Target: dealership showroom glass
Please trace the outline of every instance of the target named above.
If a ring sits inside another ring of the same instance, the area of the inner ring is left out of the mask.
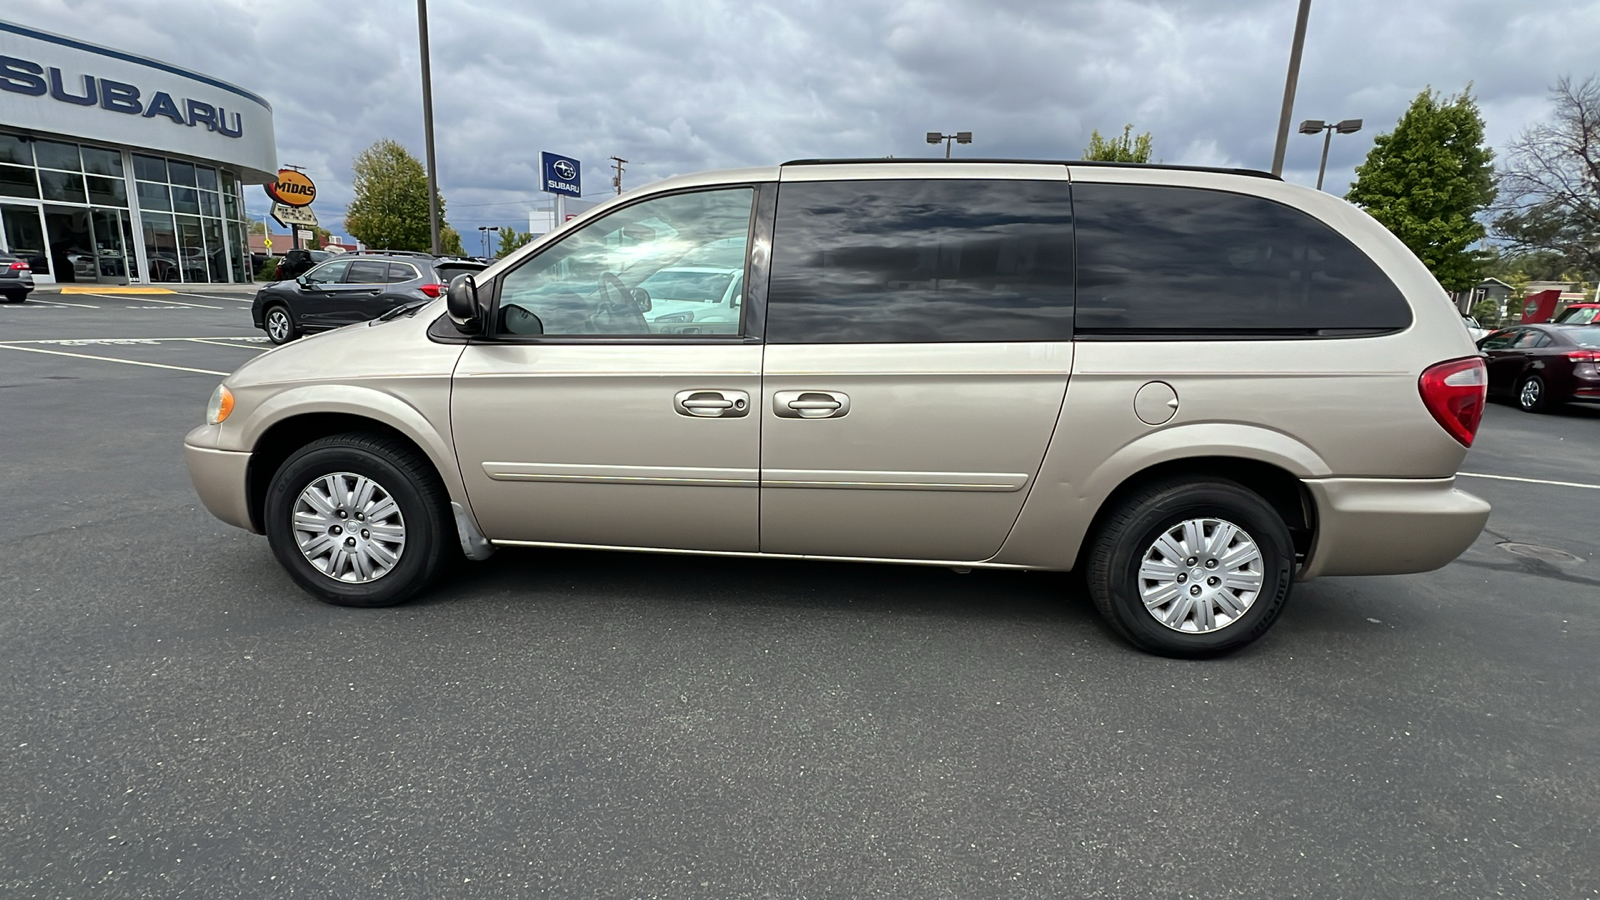
[[[37,283],[219,283],[252,281],[243,186],[270,182],[277,168],[271,105],[265,99],[232,84],[160,61],[0,20],[0,248],[30,262]]]

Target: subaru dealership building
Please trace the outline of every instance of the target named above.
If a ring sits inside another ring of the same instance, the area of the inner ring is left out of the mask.
[[[243,185],[271,182],[277,169],[271,105],[263,98],[233,84],[164,62],[0,20],[0,249],[27,259],[40,283],[198,283],[251,281]]]

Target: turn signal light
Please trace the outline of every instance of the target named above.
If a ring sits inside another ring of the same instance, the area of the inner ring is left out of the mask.
[[[1419,391],[1426,407],[1443,428],[1464,447],[1471,447],[1486,407],[1487,375],[1485,361],[1480,357],[1471,357],[1438,363],[1423,371],[1419,379]]]
[[[234,398],[230,390],[222,385],[218,385],[210,399],[207,410],[207,423],[213,425],[220,424],[228,418],[234,408]]]
[[[434,284],[426,284],[419,286],[419,290],[430,298],[437,298],[441,296],[445,289],[445,285],[436,283]]]

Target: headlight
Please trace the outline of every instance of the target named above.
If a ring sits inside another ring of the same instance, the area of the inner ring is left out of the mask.
[[[213,425],[220,424],[228,418],[234,407],[234,398],[230,390],[223,385],[219,384],[211,396],[207,408],[207,423]]]
[[[659,316],[652,320],[655,323],[664,323],[671,324],[693,322],[693,312],[683,312],[679,313]]]

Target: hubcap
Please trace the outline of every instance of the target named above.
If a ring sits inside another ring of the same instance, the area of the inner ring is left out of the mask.
[[[300,492],[293,509],[294,537],[301,551],[315,569],[341,582],[357,584],[367,583],[382,577],[394,568],[403,553],[406,539],[403,519],[395,499],[376,482],[364,476],[347,472],[339,472],[316,478]]]
[[[1182,521],[1159,536],[1141,558],[1138,580],[1142,602],[1151,615],[1169,629],[1189,633],[1209,633],[1228,626],[1242,617],[1258,597],[1263,583],[1263,560],[1259,547],[1246,532],[1229,522],[1211,517]]]
[[[1525,407],[1532,407],[1538,403],[1540,392],[1540,382],[1534,379],[1530,379],[1523,384],[1520,395],[1521,405]]]

